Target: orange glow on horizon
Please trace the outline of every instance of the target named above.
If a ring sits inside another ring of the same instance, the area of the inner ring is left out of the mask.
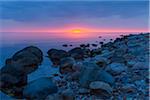
[[[79,29],[75,29],[70,32],[77,33],[81,33],[83,31]]]
[[[149,29],[121,29],[113,28],[115,29],[110,28],[112,29],[108,28],[109,29],[105,28],[106,29],[91,28],[87,27],[89,28],[81,28],[83,27],[79,28],[73,28],[67,27],[69,28],[65,28],[53,29],[49,29],[45,28],[47,29],[44,29],[40,28],[42,29],[38,28],[26,28],[12,29],[4,30],[6,29],[0,29],[0,32],[59,32],[68,33],[66,32],[75,33],[83,33],[88,32],[86,33],[90,32],[88,33],[93,32],[149,32]]]

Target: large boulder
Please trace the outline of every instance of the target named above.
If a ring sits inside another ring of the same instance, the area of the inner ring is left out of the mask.
[[[47,51],[48,56],[54,65],[56,65],[56,66],[60,64],[60,60],[65,57],[68,57],[68,53],[67,52],[63,50],[51,49],[49,51],[48,49],[48,53]]]
[[[7,59],[5,65],[0,70],[0,86],[0,90],[5,93],[16,98],[22,98],[22,94],[23,88],[27,83],[27,74],[28,74],[36,70],[41,63],[42,63],[43,57],[42,51],[36,47],[32,46],[30,46],[21,50],[14,54],[11,58]]]
[[[68,50],[69,55],[75,59],[76,60],[83,60],[85,58],[83,57],[88,57],[90,54],[90,50],[88,49],[77,47],[75,48],[74,48],[69,51]]]
[[[70,57],[65,57],[67,58],[62,58],[60,62],[60,66],[59,70],[60,68],[60,73],[65,74],[66,73],[73,72],[73,68],[72,68],[75,63],[75,62],[74,58]]]
[[[43,54],[41,50],[36,47],[32,46],[28,46],[30,47],[27,47],[21,50],[16,53],[10,58],[6,60],[6,62],[5,66],[1,69],[2,71],[2,72],[14,74],[18,74],[17,72],[24,74],[28,74],[36,70],[37,68],[38,70],[38,65],[40,65],[42,63],[43,59]]]
[[[123,65],[125,64],[119,63],[112,63],[106,67],[106,71],[107,71],[114,75],[120,74],[125,71],[127,71],[127,66]]]
[[[42,77],[44,78],[40,78],[31,82],[27,85],[24,87],[23,95],[26,99],[37,100],[44,100],[48,95],[52,94],[57,93],[58,90],[56,85],[53,83],[51,78],[47,77]]]
[[[99,66],[92,62],[85,62],[87,63],[83,63],[83,67],[81,69],[79,77],[79,83],[80,83],[82,87],[88,87],[89,83],[93,81],[103,81],[112,85],[114,84],[114,78],[108,73],[100,68]]]
[[[106,96],[110,96],[110,94],[111,94],[113,90],[111,86],[109,84],[102,81],[93,81],[95,82],[91,82],[89,86],[89,87],[91,90],[91,94],[99,95]]]

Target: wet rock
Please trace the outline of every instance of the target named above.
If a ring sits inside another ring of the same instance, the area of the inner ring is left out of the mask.
[[[130,83],[126,84],[121,88],[121,92],[122,91],[125,93],[132,93],[136,92],[136,88],[134,84],[128,84]]]
[[[22,95],[23,88],[27,83],[27,74],[31,74],[30,73],[35,71],[42,62],[43,58],[43,55],[41,50],[36,47],[30,46],[31,47],[27,47],[21,50],[16,53],[10,58],[6,60],[5,66],[0,69],[1,77],[0,75],[0,80],[1,82],[0,87],[1,91],[2,91],[7,94],[19,99],[23,98]]]
[[[63,99],[62,95],[61,95],[57,93],[58,94],[52,94],[47,96],[45,100],[63,100]]]
[[[75,100],[75,95],[72,89],[66,89],[66,90],[62,92],[62,96],[63,100]]]
[[[79,94],[89,94],[90,92],[90,90],[86,88],[81,88],[78,90]]]
[[[73,49],[72,48],[69,52],[68,50],[69,55],[75,59],[76,60],[83,60],[85,56],[89,55],[89,49],[79,48],[81,47],[77,47]]]
[[[15,71],[11,71],[14,70],[20,73],[28,74],[34,71],[38,68],[38,64],[39,65],[42,63],[43,59],[43,55],[41,50],[36,47],[30,46],[31,47],[27,47],[19,51],[12,56],[12,58],[6,60],[6,65],[2,68],[2,72],[3,71],[5,72],[6,70],[4,69],[7,69],[7,73],[11,73]],[[14,72],[13,74],[15,74]],[[11,69],[13,70],[10,70]]]
[[[102,38],[102,36],[99,36],[99,38]]]
[[[90,44],[94,47],[97,47],[99,45],[95,44]]]
[[[103,45],[105,43],[103,42],[99,42],[99,44]]]
[[[73,72],[72,66],[76,63],[75,62],[74,58],[70,57],[65,57],[67,58],[62,58],[60,62],[60,73],[65,74],[66,73]]]
[[[68,47],[68,45],[66,44],[61,45],[64,47]]]
[[[103,81],[110,84],[110,85],[114,85],[115,84],[115,80],[113,76],[109,73],[103,70],[99,70],[96,76],[94,77],[96,77],[96,81]]]
[[[148,62],[138,62],[134,64],[132,68],[132,70],[144,70],[144,69],[148,70],[148,66],[149,66]]]
[[[127,70],[127,68],[124,64],[118,63],[111,63],[111,64],[107,66],[106,71],[107,71],[113,74],[113,75],[117,74],[121,74],[119,73],[123,72]]]
[[[85,64],[84,62],[81,70],[81,73],[79,79],[79,84],[80,82],[81,86],[86,87],[88,87],[88,85],[91,81],[95,80],[95,74],[92,73],[96,73],[101,69],[94,63],[90,62],[86,62]]]
[[[48,95],[56,93],[57,91],[58,90],[56,85],[52,82],[51,78],[45,77],[41,78],[40,78],[29,83],[29,84],[24,87],[23,96],[27,99],[33,99],[31,100],[35,99],[38,100],[42,100],[46,98]]]
[[[73,44],[69,45],[71,47],[74,45],[71,45]]]
[[[94,57],[90,60],[96,63],[100,68],[102,68],[106,67],[108,61],[107,58],[102,57],[101,55],[98,55]]]
[[[1,89],[0,90],[5,93],[8,94],[8,95],[13,97],[16,98],[20,99],[23,98],[22,92],[23,90],[23,85],[24,87],[27,83],[27,76],[25,75],[18,77],[19,76],[15,76],[8,74],[1,74],[0,83],[1,81],[0,85]]]
[[[54,65],[59,65],[60,64],[60,60],[65,57],[68,57],[68,53],[67,52],[63,50],[51,49],[47,52],[48,56]]]
[[[111,86],[107,83],[100,81],[95,81],[90,83],[89,87],[91,90],[92,94],[102,95],[106,95],[107,96],[111,94],[113,90]]]
[[[112,84],[114,83],[114,78],[108,73],[103,70],[100,69],[99,66],[94,63],[88,62],[86,63],[84,63],[82,68],[81,71],[79,78],[79,83],[80,83],[82,87],[88,87],[89,83],[93,81],[102,81]]]
[[[97,48],[99,49],[95,49],[91,50],[91,55],[92,57],[97,55],[101,54],[101,49]]]

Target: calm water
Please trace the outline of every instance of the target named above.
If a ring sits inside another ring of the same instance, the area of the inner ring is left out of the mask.
[[[32,45],[39,47],[43,52],[45,56],[46,54],[46,53],[50,48],[54,48],[68,50],[74,47],[79,46],[79,44],[86,43],[95,43],[97,44],[105,39],[105,43],[106,42],[110,41],[110,39],[115,39],[116,37],[120,37],[120,35],[134,34],[136,33],[79,33],[74,34],[76,33],[39,33],[31,32],[33,33],[25,32],[27,33],[23,32],[22,33],[18,32],[14,33],[15,32],[8,33],[4,32],[6,33],[0,33],[0,63],[1,67],[3,65],[6,58],[10,57],[17,51],[27,46]],[[71,44],[74,46],[70,47],[62,47],[63,44]],[[101,38],[98,37],[101,36]]]
[[[43,51],[44,55],[48,55],[46,53],[49,49],[54,48],[68,50],[77,46],[78,46],[83,43],[94,43],[98,44],[98,42],[104,41],[105,38],[105,42],[107,42],[111,40],[109,39],[114,39],[118,37],[120,37],[120,35],[134,34],[136,33],[86,33],[82,34],[62,33],[0,33],[0,67],[4,66],[5,62],[6,59],[10,57],[16,52],[22,49],[27,46],[32,45],[39,47],[42,51]],[[48,76],[48,77],[57,72],[59,72],[59,69],[55,67],[56,68],[52,67],[52,62],[51,64],[50,60],[46,57],[45,56],[41,66],[34,72],[29,75],[28,76],[28,80],[29,82],[37,79],[41,77],[45,77]],[[70,47],[62,47],[63,44],[71,44],[74,46]],[[0,92],[0,96],[3,98],[6,98],[6,95],[5,95]],[[100,35],[103,38],[99,38]]]

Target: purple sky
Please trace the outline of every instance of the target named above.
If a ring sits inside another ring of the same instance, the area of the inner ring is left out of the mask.
[[[147,1],[110,1],[106,0],[105,2],[103,1],[49,1],[40,1],[36,2],[33,0],[31,1],[21,1],[23,2],[16,1],[10,2],[12,1],[1,1],[0,4],[2,11],[0,18],[1,27],[0,31],[3,32],[12,32],[16,31],[27,32],[34,31],[39,32],[43,31],[46,32],[57,31],[62,32],[74,29],[82,29],[90,31],[124,31],[122,32],[131,31],[141,32],[144,31],[148,31],[148,26],[149,10],[148,12],[149,2]]]

